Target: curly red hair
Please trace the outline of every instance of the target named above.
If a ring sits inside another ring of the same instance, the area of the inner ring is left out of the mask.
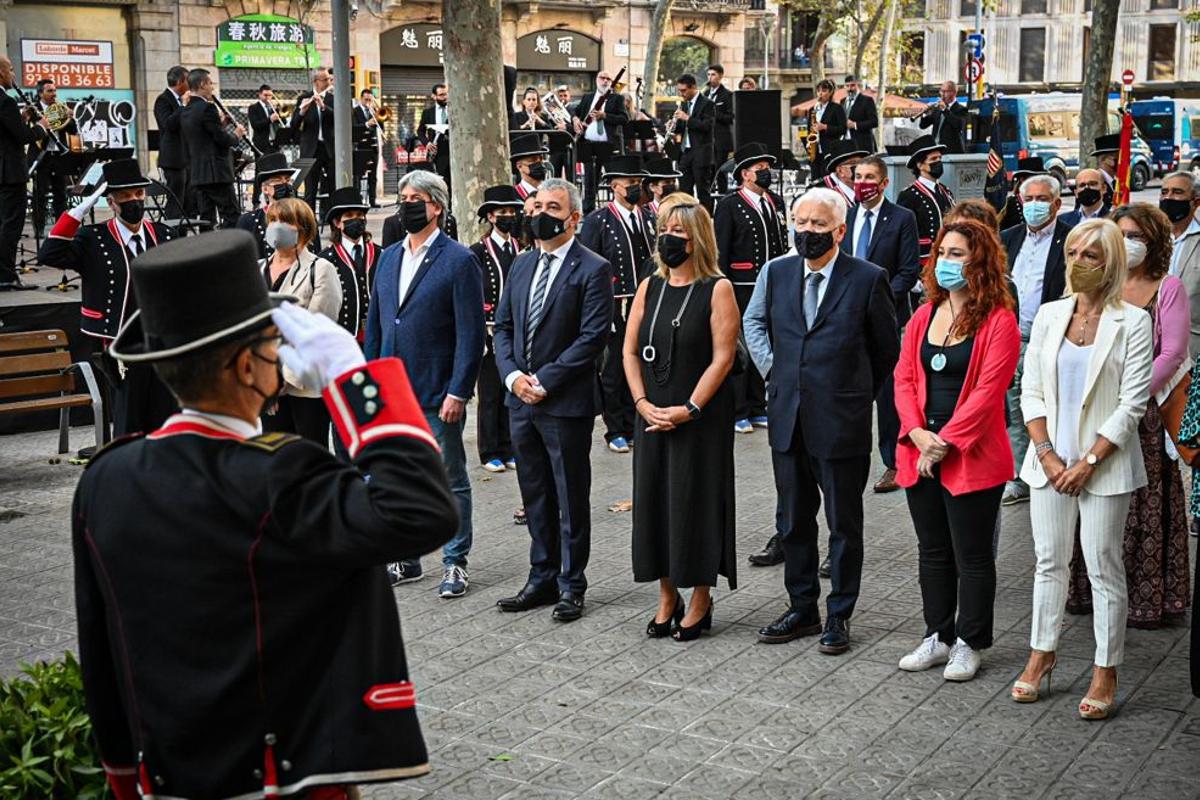
[[[1009,287],[1006,256],[996,231],[974,219],[961,217],[942,226],[932,246],[922,277],[928,301],[936,305],[948,297],[950,293],[939,285],[935,276],[937,254],[945,235],[956,232],[967,240],[971,258],[964,264],[963,275],[967,282],[968,299],[964,307],[957,310],[954,334],[960,336],[972,336],[977,332],[991,313],[997,308],[1015,309],[1015,302]]]

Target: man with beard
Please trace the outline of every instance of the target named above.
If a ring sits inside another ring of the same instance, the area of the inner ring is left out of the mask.
[[[600,174],[610,159],[621,153],[624,148],[623,129],[628,120],[623,98],[614,90],[611,74],[602,69],[596,76],[595,90],[582,96],[574,112],[574,127],[577,138],[577,160],[585,166],[585,184],[582,210],[587,214],[595,208],[596,192]],[[603,100],[597,99],[607,94]]]

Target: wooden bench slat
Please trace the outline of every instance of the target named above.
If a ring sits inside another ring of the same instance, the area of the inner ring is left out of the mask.
[[[68,347],[68,338],[64,331],[58,330],[42,330],[40,331],[20,332],[0,335],[0,353],[43,350],[52,349],[64,349]]]
[[[74,392],[76,388],[74,375],[69,373],[51,374],[18,378],[0,379],[0,399],[31,396],[62,392]]]
[[[92,402],[91,397],[86,394],[78,394],[59,397],[45,398],[4,403],[0,403],[0,414],[9,413],[20,413],[44,410],[52,410],[67,407],[91,406]]]
[[[4,376],[59,371],[70,366],[72,362],[70,352],[62,351],[12,356],[0,357],[0,376]]]

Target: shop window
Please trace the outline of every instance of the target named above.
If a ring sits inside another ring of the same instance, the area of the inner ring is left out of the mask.
[[[1154,81],[1174,80],[1175,76],[1176,25],[1150,25],[1148,79]]]
[[[960,16],[972,18],[976,15],[976,10],[978,7],[978,0],[960,0]]]
[[[1022,28],[1020,33],[1019,70],[1018,81],[1023,82],[1042,82],[1044,78],[1046,28]]]

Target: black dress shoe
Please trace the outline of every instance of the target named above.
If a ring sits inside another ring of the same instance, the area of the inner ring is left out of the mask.
[[[802,637],[814,635],[820,633],[822,629],[819,615],[805,613],[795,609],[789,609],[774,622],[758,631],[759,641],[766,643],[785,643]]]
[[[0,292],[15,291],[20,291],[32,288],[19,280],[0,282]]]
[[[775,534],[768,541],[763,550],[750,556],[748,560],[751,565],[758,566],[770,566],[782,563],[784,560],[784,555],[779,542],[779,534]]]
[[[681,623],[682,619],[677,622],[671,634],[673,639],[678,642],[685,642],[692,641],[699,638],[704,631],[710,631],[712,626],[713,603],[710,597],[709,605],[704,617],[699,621],[693,625],[684,627]]]
[[[649,623],[646,631],[648,637],[655,638],[663,638],[671,634],[673,624],[678,624],[682,619],[685,614],[685,606],[683,598],[677,590],[675,597],[675,607],[670,617],[665,621],[661,623],[657,621],[657,613]]]
[[[501,599],[497,602],[497,607],[503,612],[516,612],[527,611],[542,606],[553,604],[557,598],[557,591],[552,587],[538,587],[530,583],[524,586],[515,596]]]
[[[553,619],[563,622],[571,622],[579,619],[583,616],[584,602],[584,596],[578,593],[570,592],[562,592],[552,613]]]
[[[826,579],[830,579],[831,577],[830,555],[828,553],[819,566],[819,577]]]
[[[823,635],[820,640],[818,648],[821,653],[836,655],[844,653],[850,649],[850,644],[848,628],[848,621],[836,616],[832,616],[827,619]]]

